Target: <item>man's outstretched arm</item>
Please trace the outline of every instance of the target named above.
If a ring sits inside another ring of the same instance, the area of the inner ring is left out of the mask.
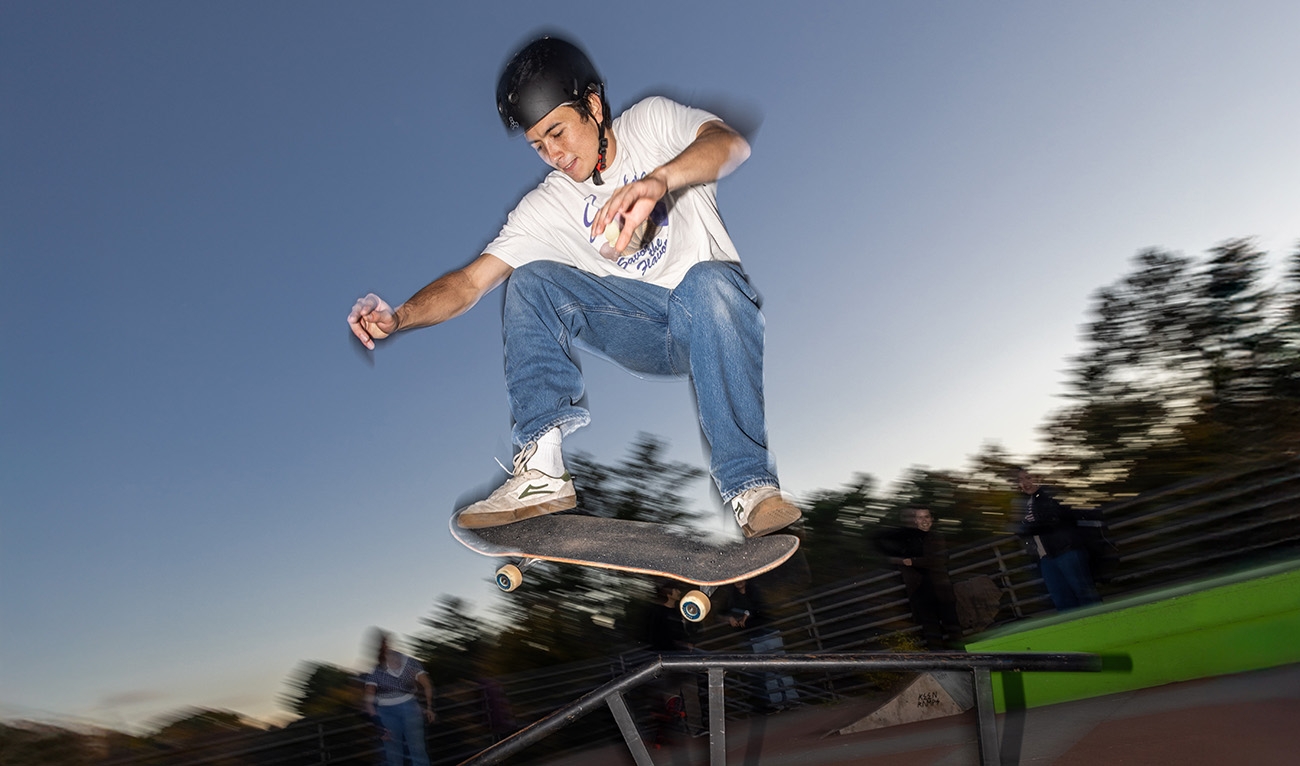
[[[358,300],[348,316],[348,323],[354,334],[368,349],[375,349],[375,340],[380,340],[398,331],[435,325],[462,314],[509,276],[513,269],[492,254],[484,253],[464,268],[450,272],[428,284],[395,310],[373,292]]]

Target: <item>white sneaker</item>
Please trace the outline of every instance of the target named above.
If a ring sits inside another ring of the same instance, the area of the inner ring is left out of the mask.
[[[515,457],[513,475],[486,499],[467,506],[459,512],[457,523],[462,528],[479,528],[499,526],[529,518],[574,508],[576,504],[576,495],[571,475],[566,471],[558,478],[527,467],[527,462],[536,451],[536,445],[530,441]]]
[[[750,538],[770,534],[786,527],[799,520],[803,513],[783,496],[777,486],[763,486],[744,491],[730,501],[737,522],[746,538]]]

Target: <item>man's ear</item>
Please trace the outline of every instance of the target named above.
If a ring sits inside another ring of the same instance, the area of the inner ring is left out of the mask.
[[[587,98],[590,112],[598,125],[604,122],[604,105],[598,93],[593,91],[588,94]]]

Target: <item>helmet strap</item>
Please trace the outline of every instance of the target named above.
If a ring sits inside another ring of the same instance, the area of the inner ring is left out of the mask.
[[[608,140],[605,134],[605,128],[603,122],[598,123],[599,137],[599,152],[597,162],[592,174],[592,181],[594,185],[603,185],[604,181],[600,173],[607,168],[607,162],[606,155],[608,147]]]

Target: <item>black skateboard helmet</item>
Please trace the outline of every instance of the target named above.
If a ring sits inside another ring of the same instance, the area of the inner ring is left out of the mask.
[[[559,38],[546,36],[529,43],[512,58],[503,70],[497,88],[496,97],[499,114],[508,132],[513,135],[529,129],[559,105],[582,101],[591,92],[598,92],[604,104],[603,81],[588,56],[575,45]]]

